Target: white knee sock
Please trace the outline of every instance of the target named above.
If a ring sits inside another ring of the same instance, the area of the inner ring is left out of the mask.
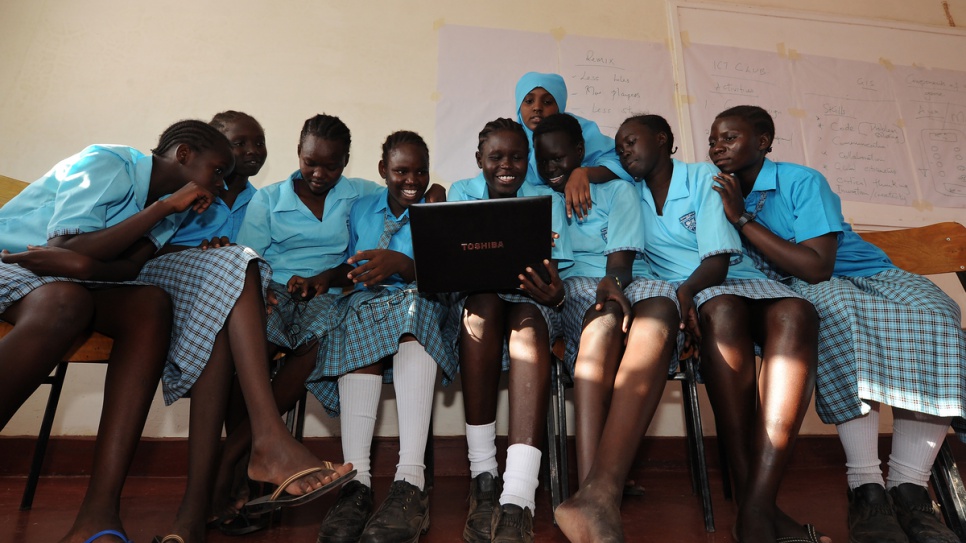
[[[879,419],[879,404],[871,403],[872,409],[868,414],[835,426],[846,455],[847,481],[849,488],[853,489],[868,483],[877,483],[884,486],[878,451]]]
[[[538,478],[542,453],[539,449],[525,444],[515,444],[508,447],[506,469],[504,475],[504,487],[500,500],[500,504],[514,504],[524,508],[529,508],[531,513],[535,512],[535,493],[539,483]]]
[[[926,488],[930,477],[930,470],[949,429],[951,417],[941,417],[899,409],[893,409],[894,422],[892,450],[889,461],[888,489],[909,482]]]
[[[398,352],[393,358],[393,378],[397,404],[400,448],[399,459],[394,480],[403,480],[423,490],[425,485],[425,469],[424,458],[434,396],[434,390],[438,366],[422,345],[415,341],[400,343]]]
[[[345,463],[350,461],[358,472],[354,479],[371,488],[371,447],[383,376],[363,374],[347,374],[338,379],[341,415],[340,414],[341,439]]]
[[[495,421],[488,424],[480,425],[465,425],[468,450],[468,456],[470,464],[471,478],[474,478],[483,473],[489,473],[494,476],[498,476],[498,466],[496,458],[496,432]]]

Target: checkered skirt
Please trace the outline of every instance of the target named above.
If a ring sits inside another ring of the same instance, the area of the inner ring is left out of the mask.
[[[447,327],[448,307],[434,297],[419,294],[413,282],[405,288],[392,290],[379,288],[356,290],[337,299],[332,307],[327,328],[321,336],[316,368],[306,382],[306,386],[319,400],[331,416],[338,416],[340,409],[337,381],[338,377],[370,365],[397,353],[401,336],[408,334],[414,336],[441,368],[445,385],[449,384],[458,372],[458,361],[452,350],[451,327]],[[392,383],[391,367],[382,375],[385,383]]]
[[[334,306],[340,295],[325,293],[318,294],[307,300],[295,300],[287,290],[287,286],[273,280],[268,287],[275,295],[277,302],[267,320],[267,337],[269,342],[285,349],[292,350],[309,343],[322,336],[328,328]]]
[[[562,327],[560,313],[553,308],[545,306],[522,294],[510,292],[497,293],[500,299],[510,303],[526,303],[533,304],[540,312],[547,326],[549,341],[548,348],[552,348],[554,341],[562,334]],[[452,340],[452,348],[458,361],[459,343],[459,336],[463,311],[468,293],[452,293],[449,301],[450,313],[447,326],[451,327],[450,336]],[[507,339],[505,336],[504,340],[501,366],[503,371],[509,371],[510,361]]]
[[[596,304],[596,293],[600,277],[571,277],[564,281],[567,299],[562,312],[561,318],[566,347],[566,356],[564,361],[571,375],[573,375],[580,339],[583,329],[583,320],[588,309]],[[665,281],[636,278],[623,291],[632,306],[640,301],[656,297],[665,297],[671,299],[677,308],[678,302],[674,286]],[[683,346],[684,334],[679,332],[677,341],[678,347],[673,354],[672,362],[669,368],[669,375],[677,371],[679,349]]]
[[[223,327],[243,288],[249,262],[256,261],[259,267],[263,291],[271,279],[271,268],[252,250],[243,246],[230,246],[205,250],[189,249],[160,256],[147,262],[137,280],[162,287],[171,298],[174,309],[171,343],[162,378],[164,400],[168,406],[186,394],[200,376],[210,357],[216,337]]]
[[[0,313],[4,312],[14,303],[18,301],[37,288],[50,283],[61,282],[70,282],[77,283],[91,289],[104,289],[124,285],[148,285],[142,281],[115,282],[95,281],[84,281],[72,278],[49,276],[39,276],[17,264],[8,264],[0,262]]]
[[[787,298],[803,298],[803,296],[791,289],[783,283],[769,279],[726,279],[722,284],[706,288],[695,295],[694,299],[696,307],[700,308],[703,303],[719,295],[732,295],[755,300]],[[675,289],[682,283],[678,282],[674,283]]]
[[[833,277],[814,286],[798,279],[788,279],[790,286],[814,304],[821,319],[817,380],[816,409],[821,419],[828,424],[840,424],[867,413],[870,408],[864,401],[874,401],[915,412],[962,418],[966,413],[966,343],[961,326],[960,307],[928,279],[897,269],[882,272],[871,277]],[[955,426],[961,431],[963,420],[957,420]]]

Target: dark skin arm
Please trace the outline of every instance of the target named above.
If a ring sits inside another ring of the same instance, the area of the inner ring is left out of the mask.
[[[617,175],[605,166],[594,166],[590,167],[582,167],[574,169],[570,175],[565,188],[567,218],[571,218],[575,213],[580,220],[586,217],[592,205],[589,185],[601,183],[616,179]]]
[[[2,250],[2,259],[4,263],[18,264],[38,275],[69,277],[84,280],[111,281],[127,281],[136,279],[142,267],[157,252],[154,245],[148,238],[141,238],[113,261],[104,262],[78,252],[51,244],[47,247],[30,246],[26,252],[12,254]],[[59,238],[52,238],[52,242]]]
[[[694,302],[694,295],[706,288],[722,283],[726,277],[730,261],[730,254],[717,254],[704,259],[688,278],[677,288],[677,296],[680,306],[682,320],[680,327],[696,339],[701,337],[698,318]]]
[[[348,264],[342,264],[336,267],[307,278],[299,276],[294,276],[287,282],[287,291],[290,293],[298,293],[302,299],[310,299],[318,293],[323,293],[334,287],[345,287],[351,284],[348,278],[348,273],[352,270],[352,266]]]
[[[622,324],[622,330],[625,334],[629,331],[633,311],[630,303],[624,294],[622,287],[618,285],[615,277],[619,278],[620,284],[626,287],[633,279],[632,268],[635,255],[634,251],[620,251],[607,255],[606,275],[598,282],[595,310],[602,311],[606,302],[611,301],[616,303],[620,306],[624,316]]]
[[[365,263],[353,268],[347,275],[348,279],[354,284],[362,282],[365,287],[371,287],[379,284],[394,274],[399,274],[406,283],[415,281],[415,275],[414,260],[402,253],[387,249],[371,249],[373,250],[359,251],[347,260],[347,264],[354,265],[365,260]]]
[[[775,234],[763,225],[755,221],[750,221],[741,228],[741,234],[765,256],[781,269],[811,284],[815,284],[829,279],[832,275],[836,258],[838,241],[836,233],[830,233],[796,243],[785,240]],[[713,178],[717,185],[712,188],[722,197],[726,218],[734,224],[745,211],[744,198],[739,181],[731,174],[720,173]]]
[[[210,240],[204,240],[196,247],[204,250],[211,248],[227,247],[235,244],[229,241],[228,236],[223,236],[219,237],[215,237]],[[180,245],[165,245],[159,250],[155,256],[160,256],[185,250],[190,249],[195,247]]]
[[[210,192],[193,182],[190,182],[166,199],[157,201],[137,213],[117,224],[94,232],[74,235],[59,236],[48,241],[48,246],[68,249],[104,262],[109,262],[117,259],[137,242],[159,222],[167,216],[191,208],[200,213],[207,209],[214,197]]]
[[[545,259],[542,263],[547,272],[550,279],[549,283],[545,281],[535,269],[529,267],[517,277],[521,282],[520,288],[526,292],[534,300],[543,305],[556,308],[563,302],[565,295],[563,283],[557,271],[557,262]]]

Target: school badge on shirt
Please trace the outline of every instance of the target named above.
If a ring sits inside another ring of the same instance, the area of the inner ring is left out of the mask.
[[[608,228],[607,226],[603,226],[605,227],[601,228],[600,233],[602,238],[605,243],[607,242],[607,238]]]
[[[685,227],[689,232],[696,233],[696,219],[695,212],[692,211],[680,217],[679,220],[683,227]]]

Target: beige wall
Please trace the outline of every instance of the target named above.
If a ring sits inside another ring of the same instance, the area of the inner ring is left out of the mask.
[[[375,179],[380,139],[394,129],[416,130],[434,141],[437,30],[441,25],[453,24],[597,36],[670,43],[667,7],[663,0],[622,0],[606,2],[492,0],[484,2],[425,1],[420,2],[289,0],[278,2],[240,0],[147,2],[132,0],[0,0],[0,173],[25,180],[36,179],[57,161],[92,143],[125,143],[147,151],[167,124],[181,118],[206,118],[223,109],[240,109],[256,116],[266,129],[270,154],[257,182],[262,185],[282,178],[295,169],[295,145],[302,120],[318,112],[336,113],[352,128],[354,139],[348,175]],[[816,0],[806,3],[789,0],[748,0],[746,5],[943,26],[948,24],[940,2],[911,2],[907,0]],[[54,434],[89,435],[96,431],[104,369],[76,366],[71,369]],[[145,430],[147,436],[186,436],[188,401],[166,409],[158,397]],[[458,385],[437,393],[436,433],[462,434],[462,412]],[[650,431],[654,435],[682,435],[679,391],[672,385]],[[46,394],[36,393],[3,432],[6,436],[36,433]],[[308,435],[329,435],[339,429],[312,401]],[[392,402],[386,402],[378,433],[392,435],[396,432]],[[953,18],[966,25],[966,1],[950,0]],[[812,413],[805,423],[804,433],[829,433]],[[711,425],[710,410],[704,402],[705,422]],[[500,420],[507,418],[504,401]]]

